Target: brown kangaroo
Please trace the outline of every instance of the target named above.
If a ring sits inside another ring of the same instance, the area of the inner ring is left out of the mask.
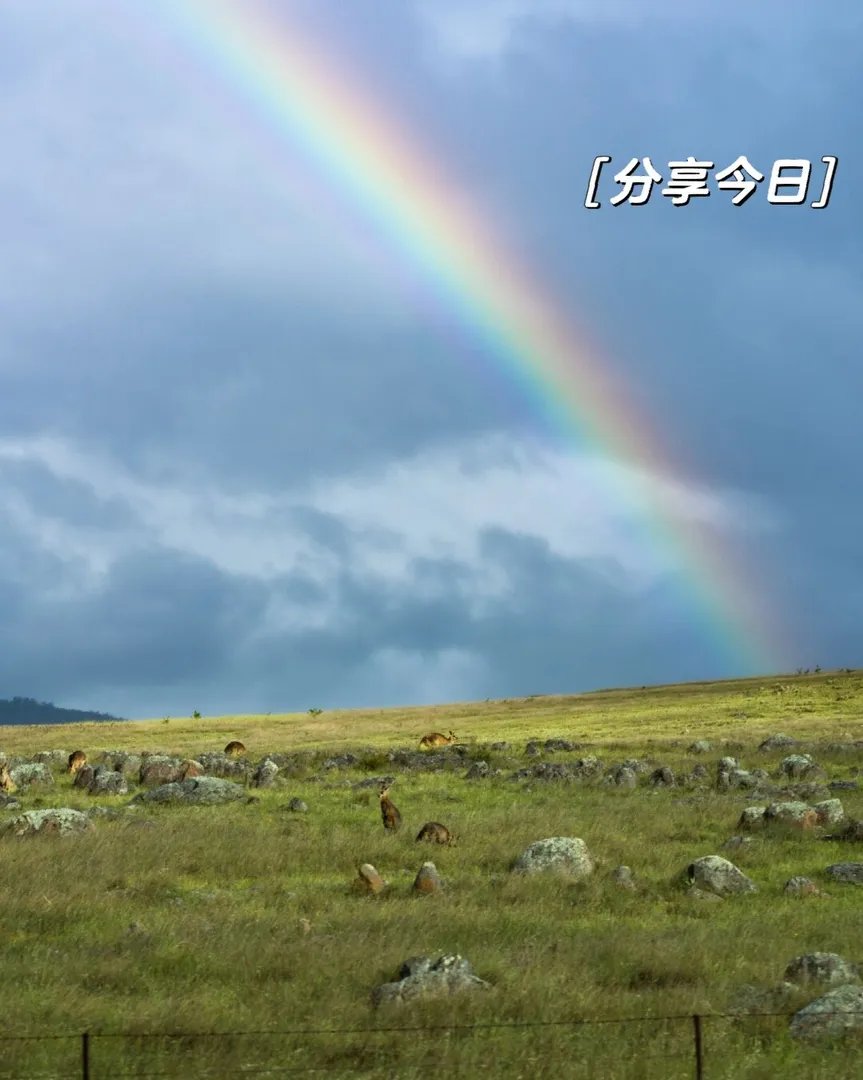
[[[423,750],[449,745],[457,741],[457,737],[451,729],[448,737],[439,732],[435,732],[425,735],[420,741],[420,749]]]
[[[389,790],[387,785],[383,784],[380,789],[379,797],[384,828],[389,831],[395,832],[400,828],[402,823],[401,814],[389,798],[388,793]]]
[[[80,768],[87,763],[87,756],[82,750],[78,750],[70,754],[68,761],[68,773],[73,774],[77,773]]]
[[[233,740],[226,745],[224,752],[227,756],[235,758],[240,756],[246,753],[246,747],[241,741]]]
[[[416,838],[416,842],[424,841],[455,846],[457,842],[456,837],[443,825],[437,822],[428,822],[422,828]]]
[[[3,762],[0,766],[0,791],[10,794],[16,790],[16,786],[10,775],[7,763]]]
[[[181,781],[183,780],[203,775],[203,771],[199,763],[190,759],[185,759],[178,768]]]

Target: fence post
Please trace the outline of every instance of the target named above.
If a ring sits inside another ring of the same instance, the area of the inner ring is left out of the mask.
[[[82,1080],[90,1080],[90,1065],[89,1042],[89,1033],[85,1031],[82,1035]]]
[[[695,1074],[697,1080],[703,1080],[704,1075],[703,1064],[703,1049],[701,1015],[693,1014],[692,1018],[693,1022],[694,1032],[696,1070]]]

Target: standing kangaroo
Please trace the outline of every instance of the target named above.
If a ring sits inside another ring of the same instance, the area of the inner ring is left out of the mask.
[[[401,815],[397,808],[389,798],[388,793],[389,790],[387,784],[382,784],[379,795],[382,819],[384,828],[388,831],[395,832],[401,827],[402,822]]]
[[[236,739],[227,744],[224,750],[225,755],[232,757],[238,757],[246,753],[246,748],[244,744]]]
[[[16,786],[10,775],[7,763],[3,762],[0,766],[0,791],[10,795],[16,790]]]
[[[452,846],[456,846],[456,839],[447,827],[437,822],[428,822],[422,828],[416,838],[416,842],[424,841]]]
[[[419,749],[424,750],[449,745],[457,741],[457,737],[451,729],[448,737],[438,732],[434,732],[426,735],[420,740]]]
[[[68,774],[76,774],[80,768],[87,764],[87,758],[85,753],[81,749],[71,753],[68,759]]]

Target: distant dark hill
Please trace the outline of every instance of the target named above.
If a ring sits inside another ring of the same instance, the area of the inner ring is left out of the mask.
[[[126,719],[95,711],[87,711],[58,707],[50,703],[38,702],[31,698],[15,697],[10,700],[0,700],[0,725],[39,725],[60,724],[102,721],[117,721]]]

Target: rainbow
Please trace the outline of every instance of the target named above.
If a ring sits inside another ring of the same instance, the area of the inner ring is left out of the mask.
[[[637,510],[652,550],[678,570],[688,605],[693,602],[742,675],[780,670],[789,657],[762,590],[754,586],[715,530],[668,513],[638,482],[639,473],[683,480],[657,433],[633,405],[596,350],[578,335],[535,275],[528,273],[430,156],[399,127],[389,106],[376,101],[358,78],[348,79],[342,57],[338,64],[286,21],[252,0],[170,0],[158,6],[170,30],[281,138],[300,152],[327,183],[385,237],[388,242],[435,291],[480,344],[483,353],[565,442],[627,468],[608,472],[624,504]]]

